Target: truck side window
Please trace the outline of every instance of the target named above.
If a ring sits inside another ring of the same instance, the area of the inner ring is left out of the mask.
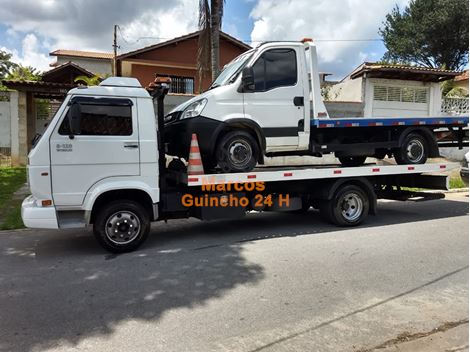
[[[81,135],[106,135],[108,136],[115,135],[119,136],[132,135],[132,120],[131,105],[126,105],[120,104],[114,105],[111,103],[102,104],[96,103],[87,104],[87,102],[80,102],[81,112]],[[69,112],[67,114],[58,130],[60,135],[66,135],[70,134],[69,125]]]
[[[272,49],[263,53],[253,66],[253,70],[255,83],[255,91],[266,91],[277,87],[292,86],[297,83],[297,73],[296,52],[292,49]]]

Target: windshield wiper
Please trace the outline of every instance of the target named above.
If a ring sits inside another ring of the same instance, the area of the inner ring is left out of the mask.
[[[214,84],[210,86],[209,89],[210,90],[216,88],[220,86],[220,84]]]

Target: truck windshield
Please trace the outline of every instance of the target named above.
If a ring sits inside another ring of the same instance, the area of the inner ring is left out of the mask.
[[[255,50],[251,50],[237,57],[225,66],[223,70],[209,88],[214,88],[220,86],[225,85],[231,82],[239,73],[247,63],[252,56]]]

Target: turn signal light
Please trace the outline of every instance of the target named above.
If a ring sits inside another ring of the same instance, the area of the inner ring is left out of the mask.
[[[43,207],[47,206],[51,206],[52,204],[52,200],[43,200],[42,199],[41,204]]]
[[[300,41],[303,43],[309,42],[313,42],[313,39],[311,38],[304,38]]]

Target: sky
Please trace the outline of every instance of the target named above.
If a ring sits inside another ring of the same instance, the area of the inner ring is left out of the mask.
[[[106,52],[112,52],[113,24],[119,24],[118,37],[119,53],[125,52],[166,40],[197,30],[198,0],[9,0],[0,0],[0,49],[11,53],[15,62],[45,71],[54,60],[48,53],[58,49],[88,50]],[[317,45],[320,72],[333,73],[333,79],[340,79],[364,61],[378,61],[384,55],[385,48],[378,33],[386,14],[396,5],[403,9],[410,0],[225,0],[222,30],[254,47],[262,41],[289,40],[299,40],[305,37],[313,38]]]

